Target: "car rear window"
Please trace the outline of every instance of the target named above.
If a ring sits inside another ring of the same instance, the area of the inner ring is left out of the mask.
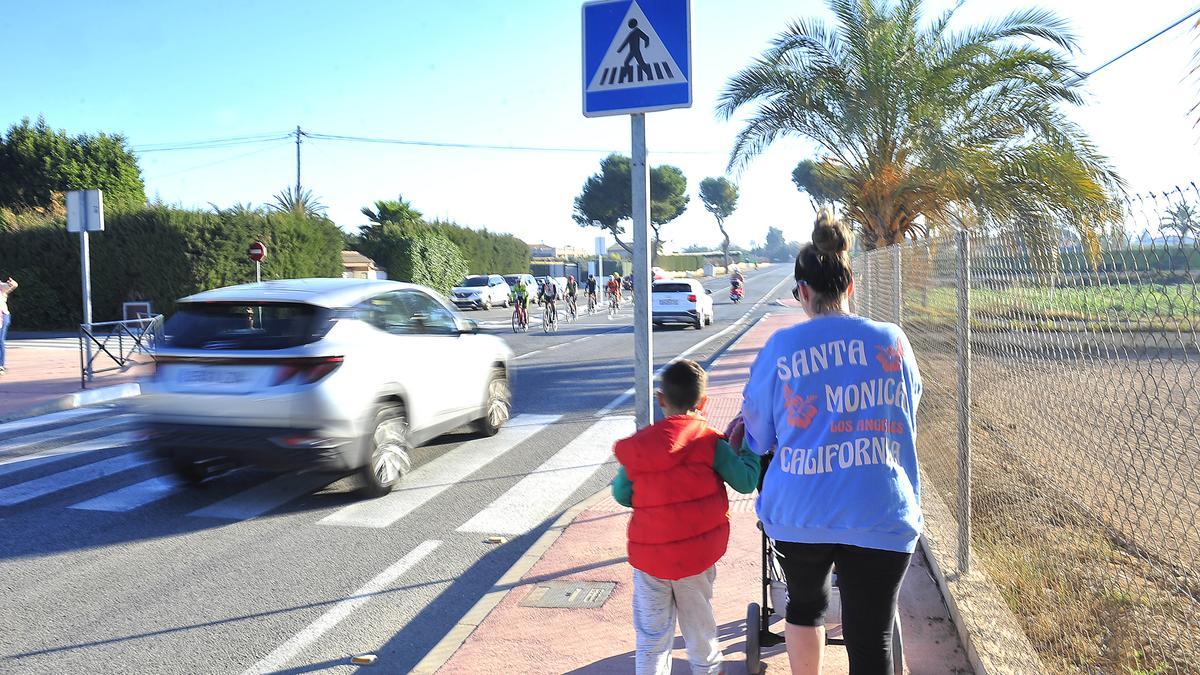
[[[503,277],[506,283],[511,286],[516,285],[520,278],[520,277],[516,275],[507,276]]]
[[[163,330],[166,346],[178,348],[220,350],[258,350],[281,349],[307,344],[318,339],[328,330],[330,324],[326,311],[312,305],[292,303],[187,303],[179,305],[177,312],[165,323]]]
[[[480,287],[488,285],[488,277],[472,277],[464,280],[460,285],[460,287]]]
[[[656,283],[653,287],[653,293],[693,293],[694,291],[693,287],[689,284],[685,283]]]

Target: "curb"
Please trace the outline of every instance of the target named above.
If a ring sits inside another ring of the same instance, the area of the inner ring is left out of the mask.
[[[14,412],[0,415],[0,422],[6,422],[84,407],[91,406],[140,395],[140,385],[136,383],[125,383],[118,385],[113,385],[92,390],[86,390],[62,396],[51,401]]]
[[[415,675],[431,675],[444,666],[497,605],[520,581],[527,571],[535,565],[578,515],[608,495],[610,487],[606,486],[599,491],[564,512],[495,583],[490,591],[469,609],[458,622],[408,673]]]

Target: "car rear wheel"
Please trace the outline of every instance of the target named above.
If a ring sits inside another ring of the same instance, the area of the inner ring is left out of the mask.
[[[369,441],[370,453],[368,461],[358,472],[363,481],[363,493],[369,497],[378,497],[388,494],[411,467],[410,446],[408,439],[408,424],[406,412],[402,404],[388,404],[380,407],[376,414],[372,435]]]
[[[697,330],[702,330],[704,324],[704,320],[702,315],[698,314],[693,324]]]
[[[484,414],[474,425],[475,431],[483,436],[494,436],[510,418],[512,397],[509,382],[503,370],[496,368],[493,372],[487,383]]]

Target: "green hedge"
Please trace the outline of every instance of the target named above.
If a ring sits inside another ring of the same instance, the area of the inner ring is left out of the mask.
[[[458,247],[466,261],[470,274],[496,274],[529,273],[531,259],[527,243],[511,235],[492,233],[485,229],[477,230],[461,226],[453,222],[435,221],[429,225],[443,234]]]
[[[106,231],[90,235],[92,274],[93,321],[120,320],[123,301],[143,298],[152,302],[155,312],[172,313],[176,299],[199,291],[254,281],[254,265],[245,254],[249,244],[258,238],[268,244],[268,255],[262,270],[264,279],[341,276],[342,234],[335,224],[325,219],[312,219],[294,214],[217,214],[156,206],[106,217]],[[43,225],[0,233],[0,277],[14,276],[22,286],[10,298],[15,330],[44,330],[71,329],[82,321],[78,234],[67,233],[63,221],[50,221]]]
[[[660,255],[657,259],[657,266],[667,271],[693,271],[703,268],[705,264],[705,256],[689,254],[674,254],[672,255]]]
[[[401,224],[386,222],[364,229],[358,241],[358,250],[384,268],[390,279],[426,285],[445,294],[467,274],[468,265],[459,249],[442,231],[423,224]]]

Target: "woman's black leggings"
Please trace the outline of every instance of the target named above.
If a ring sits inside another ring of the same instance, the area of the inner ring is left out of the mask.
[[[842,624],[851,675],[884,675],[892,672],[892,631],[899,591],[912,554],[837,544],[808,544],[778,541],[774,544],[785,574],[788,592],[787,623],[801,626],[823,626],[830,599],[832,570],[836,564],[841,604]]]

